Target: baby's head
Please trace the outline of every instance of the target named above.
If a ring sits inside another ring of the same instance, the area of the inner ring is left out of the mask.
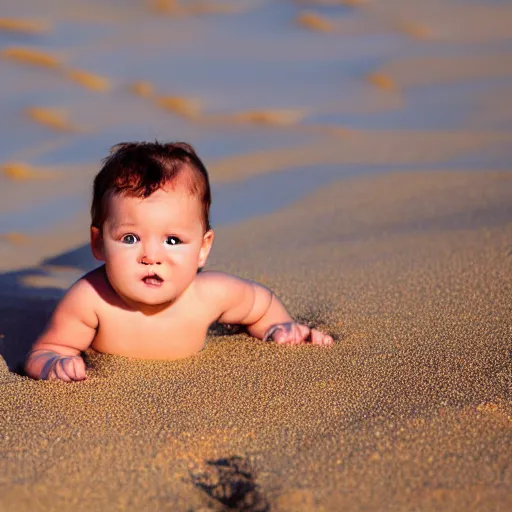
[[[213,234],[209,221],[211,194],[207,171],[192,147],[185,143],[134,142],[115,145],[94,181],[91,215],[91,247],[95,258],[104,261],[108,279],[113,288],[127,304],[136,307],[165,305],[177,299],[188,287],[194,279],[197,272],[206,262],[213,240]]]
[[[190,194],[196,196],[201,205],[203,227],[205,232],[210,231],[209,212],[211,201],[211,194],[209,180],[206,168],[191,145],[183,142],[168,143],[164,144],[156,142],[130,142],[118,144],[112,147],[109,156],[103,160],[103,166],[95,178],[93,189],[93,197],[91,209],[91,225],[101,230],[108,213],[108,200],[110,195],[123,195],[131,197],[146,198],[156,191],[167,185],[173,186],[179,181],[189,189]]]

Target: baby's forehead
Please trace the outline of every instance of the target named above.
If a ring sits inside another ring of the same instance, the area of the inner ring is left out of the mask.
[[[106,213],[106,219],[115,224],[125,224],[127,220],[133,221],[135,219],[142,221],[146,218],[156,219],[160,222],[167,222],[193,224],[202,223],[202,211],[200,198],[185,186],[178,184],[172,184],[158,188],[146,197],[142,195],[121,191],[111,191],[106,199],[105,209]]]

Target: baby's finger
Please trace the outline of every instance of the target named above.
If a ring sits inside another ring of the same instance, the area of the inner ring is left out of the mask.
[[[329,335],[324,335],[324,340],[323,342],[324,346],[331,346],[335,343],[334,342],[333,338]]]
[[[81,357],[77,357],[74,361],[76,380],[83,380],[87,378],[87,374],[85,372],[85,365],[84,361]]]
[[[75,376],[75,380],[82,380],[86,379],[86,373],[85,364],[82,358],[78,357],[73,359],[74,372]]]
[[[74,364],[74,358],[68,357],[64,358],[59,362],[64,373],[68,376],[70,380],[75,380],[76,374]]]
[[[300,334],[300,341],[301,343],[305,342],[308,338],[310,334],[311,330],[307,325],[299,324],[298,327]]]
[[[332,346],[334,344],[334,340],[333,339],[330,335],[324,334],[323,335],[323,343],[322,345],[326,347],[328,346]]]
[[[282,328],[278,328],[274,333],[272,337],[274,341],[278,344],[286,344],[290,342],[290,332]]]
[[[299,325],[295,323],[293,323],[291,328],[292,334],[292,338],[291,343],[295,345],[299,344],[302,342],[300,328],[299,330]]]
[[[315,345],[319,344],[321,341],[321,334],[318,330],[313,328],[312,330],[311,328],[310,340],[311,338],[311,343]]]
[[[70,379],[74,381],[83,380],[85,377],[85,366],[81,357],[71,357],[62,360],[62,367],[66,374]]]
[[[311,340],[312,344],[317,345],[324,345],[324,340],[326,336],[325,334],[320,331],[316,329],[312,329],[311,332]]]
[[[53,369],[53,371],[55,374],[56,378],[62,380],[66,382],[70,382],[72,380],[68,375],[66,371],[63,366],[64,362],[64,360],[63,359],[59,359],[56,363]]]

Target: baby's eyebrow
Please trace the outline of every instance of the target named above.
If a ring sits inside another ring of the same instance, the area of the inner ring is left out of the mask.
[[[129,227],[133,227],[137,225],[134,223],[126,222],[122,222],[124,223],[115,224],[114,227],[115,229],[119,229]]]

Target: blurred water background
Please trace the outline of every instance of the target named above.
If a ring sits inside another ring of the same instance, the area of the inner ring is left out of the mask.
[[[238,0],[213,2],[157,0],[61,1],[0,1],[0,110],[2,114],[0,154],[0,267],[5,291],[19,290],[20,276],[24,278],[23,293],[51,288],[58,293],[93,263],[87,248],[91,182],[110,146],[126,140],[184,140],[193,144],[210,169],[213,191],[212,221],[215,228],[278,210],[319,187],[343,178],[391,171],[505,169],[510,168],[512,123],[510,110],[512,75],[512,9],[507,1],[346,1]]]

